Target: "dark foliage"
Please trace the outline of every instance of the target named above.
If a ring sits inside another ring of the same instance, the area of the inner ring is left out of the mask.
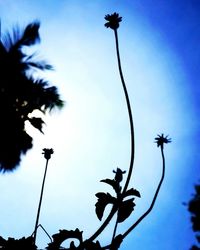
[[[43,133],[42,129],[44,122],[40,117],[32,117],[31,114],[35,109],[45,113],[56,107],[62,107],[63,103],[55,86],[49,86],[49,83],[45,80],[34,76],[35,70],[47,70],[53,68],[43,60],[36,60],[35,54],[26,54],[24,48],[34,45],[40,41],[39,32],[40,22],[33,22],[26,26],[24,30],[20,30],[17,26],[14,30],[12,34],[8,33],[1,37],[0,44],[0,114],[1,118],[0,129],[0,171],[12,171],[19,165],[22,155],[27,153],[26,152],[33,147],[33,141],[30,135],[28,135],[25,129],[25,122],[28,121],[35,128]]]
[[[192,228],[196,235],[197,243],[198,241],[198,246],[192,246],[191,250],[199,250],[200,248],[200,185],[195,185],[195,193],[192,199],[189,201],[188,206],[188,210],[191,214],[191,218]]]
[[[37,248],[33,243],[33,239],[31,236],[26,238],[24,237],[20,239],[8,238],[8,240],[3,239],[5,238],[0,237],[0,248],[3,250],[36,250]]]
[[[114,171],[115,175],[114,179],[107,179],[100,181],[112,186],[116,193],[116,197],[114,197],[108,193],[99,192],[95,195],[98,199],[96,206],[96,214],[100,221],[102,218],[104,213],[105,207],[109,204],[116,206],[116,211],[118,211],[118,222],[121,223],[129,217],[132,212],[135,205],[133,202],[134,198],[126,200],[125,198],[128,196],[133,196],[140,197],[140,193],[135,189],[130,189],[123,194],[121,191],[122,189],[120,183],[123,179],[123,175],[125,172],[118,168]],[[83,240],[83,232],[78,229],[75,230],[60,230],[59,233],[53,235],[52,237],[53,239],[51,243],[49,243],[47,249],[50,250],[57,250],[61,249],[61,245],[65,240],[69,240],[69,248],[65,248],[63,249],[76,250],[100,250],[105,249],[114,250],[118,250],[124,238],[120,234],[115,237],[114,238],[109,246],[103,248],[98,241],[95,242],[91,240]],[[78,246],[75,246],[73,238],[79,241]]]
[[[114,179],[108,179],[102,180],[100,181],[112,186],[116,194],[114,198],[110,193],[106,193],[100,192],[95,195],[98,199],[98,200],[95,206],[96,206],[96,213],[99,220],[101,220],[103,216],[104,212],[105,209],[108,204],[114,205],[116,208],[118,212],[118,222],[120,223],[127,219],[131,214],[134,209],[135,203],[133,202],[135,198],[128,199],[126,200],[124,199],[128,197],[126,196],[135,196],[140,197],[140,193],[136,190],[132,188],[132,189],[127,190],[124,194],[122,191],[122,186],[121,188],[120,183],[123,179],[123,174],[127,171],[123,171],[119,168],[116,169],[118,170],[114,171],[115,175]]]
[[[19,29],[15,29],[12,36],[8,33],[0,43],[0,58],[2,59],[0,63],[0,113],[3,119],[0,127],[3,140],[0,143],[0,170],[3,171],[13,170],[19,164],[22,154],[25,154],[32,146],[32,138],[25,132],[25,121],[29,121],[31,125],[43,133],[43,127],[44,121],[39,117],[30,117],[31,113],[36,109],[44,113],[55,107],[62,107],[63,103],[58,94],[56,87],[52,87],[43,79],[36,79],[32,76],[33,70],[38,70],[51,69],[51,66],[44,61],[34,61],[34,55],[26,55],[23,50],[23,46],[29,46],[33,45],[39,41],[39,23],[35,22],[28,25],[22,33]],[[4,239],[0,236],[0,248],[6,250],[37,250],[36,241],[37,230],[40,225],[51,241],[46,248],[46,250],[59,250],[63,249],[70,250],[118,250],[124,239],[152,210],[158,195],[165,173],[164,145],[172,140],[162,134],[154,139],[161,151],[163,167],[161,179],[156,190],[152,203],[147,211],[123,233],[119,234],[117,229],[118,225],[128,219],[134,210],[135,205],[134,201],[136,197],[140,198],[140,194],[138,190],[128,187],[132,173],[134,161],[134,133],[132,113],[128,93],[122,71],[119,53],[119,47],[117,30],[122,19],[117,12],[113,14],[104,16],[107,22],[105,26],[114,30],[118,63],[120,76],[126,101],[130,124],[131,140],[131,152],[130,163],[126,180],[124,185],[122,185],[125,172],[118,168],[112,172],[115,174],[113,179],[104,179],[100,181],[110,186],[114,194],[100,192],[96,193],[97,201],[95,205],[97,218],[101,220],[105,217],[104,213],[107,206],[110,205],[111,209],[110,213],[94,234],[88,239],[83,240],[83,232],[78,229],[72,230],[61,230],[51,238],[47,232],[39,222],[39,218],[44,186],[47,172],[48,162],[54,152],[52,148],[48,149],[44,147],[43,152],[46,163],[35,226],[35,230],[31,236],[27,238],[24,237],[18,240],[13,238]],[[101,245],[97,238],[104,230],[113,218],[116,214],[116,221],[112,237],[108,246]],[[62,247],[63,242],[67,240],[69,244],[68,248]],[[8,137],[12,138],[9,144]],[[190,205],[194,208],[197,205]],[[193,250],[199,249],[194,247]],[[191,211],[196,211],[196,208]]]

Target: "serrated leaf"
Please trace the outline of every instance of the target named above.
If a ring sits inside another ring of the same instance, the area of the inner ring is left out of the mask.
[[[132,188],[128,190],[127,190],[124,196],[124,197],[129,196],[135,196],[140,198],[141,196],[139,191],[133,188]]]
[[[118,216],[118,222],[120,223],[127,219],[131,214],[134,209],[135,203],[133,202],[134,198],[127,200],[122,202],[119,207]]]
[[[53,241],[50,243],[49,243],[47,248],[45,248],[49,250],[58,249],[62,249],[60,248],[63,242],[69,239],[76,239],[81,243],[83,240],[82,236],[83,232],[84,231],[80,231],[77,227],[75,230],[59,230],[59,233],[52,235]],[[70,244],[70,249],[74,249],[74,245],[72,240]],[[31,249],[29,248],[22,248],[25,249]]]
[[[95,204],[96,208],[96,214],[99,220],[101,220],[103,216],[105,209],[105,207],[109,204],[114,204],[116,202],[116,198],[115,198],[108,193],[107,193],[100,192],[96,194],[96,196],[98,199],[97,203]]]

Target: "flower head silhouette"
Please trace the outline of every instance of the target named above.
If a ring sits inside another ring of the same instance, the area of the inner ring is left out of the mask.
[[[157,147],[159,147],[163,148],[164,144],[171,143],[171,138],[168,138],[168,134],[167,136],[164,136],[164,134],[160,134],[162,135],[158,135],[155,139],[155,143],[157,143]]]
[[[117,30],[119,27],[119,22],[123,21],[122,20],[122,16],[121,18],[118,13],[114,12],[114,13],[110,15],[108,14],[105,16],[105,20],[109,22],[107,22],[105,23],[105,27],[110,28],[114,30]]]
[[[54,152],[52,148],[50,149],[44,148],[42,154],[44,154],[44,158],[48,160],[52,157],[51,156]]]

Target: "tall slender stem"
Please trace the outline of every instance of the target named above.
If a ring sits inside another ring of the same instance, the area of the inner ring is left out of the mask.
[[[134,128],[132,112],[130,102],[128,93],[123,75],[121,64],[121,62],[119,50],[119,46],[117,29],[114,29],[115,38],[116,46],[117,57],[118,65],[119,72],[123,88],[125,96],[128,112],[130,125],[131,141],[131,152],[129,170],[128,174],[123,191],[124,192],[126,191],[129,184],[132,173],[133,168],[135,151],[134,138]]]
[[[131,148],[130,163],[128,173],[128,175],[124,186],[123,193],[125,193],[128,187],[131,177],[133,169],[134,159],[135,152],[134,135],[134,128],[132,112],[130,102],[128,93],[122,70],[121,63],[120,55],[119,50],[119,46],[117,29],[114,29],[115,40],[116,44],[116,49],[117,55],[118,67],[122,85],[124,92],[127,106],[129,119],[130,124],[131,142]],[[113,234],[112,243],[113,241],[117,230],[118,222],[118,215],[116,221],[116,222]]]
[[[42,184],[40,198],[38,208],[36,220],[35,224],[34,235],[34,244],[36,243],[36,239],[38,226],[40,213],[42,201],[43,195],[44,187],[46,176],[48,165],[49,159],[46,159],[46,163],[44,175]]]
[[[148,210],[133,224],[122,236],[124,238],[141,222],[152,210],[156,201],[157,198],[163,181],[165,176],[165,161],[163,145],[161,145],[162,164],[163,166],[162,171],[162,175],[159,183],[154,196],[151,204]]]
[[[118,38],[117,29],[114,29],[114,31],[116,46],[117,58],[118,66],[120,77],[122,84],[125,96],[128,112],[130,125],[131,139],[131,154],[130,161],[129,170],[127,178],[123,191],[123,193],[126,192],[132,173],[134,161],[135,148],[134,141],[134,127],[132,113],[129,97],[125,82],[122,70],[121,63],[120,55],[119,50],[119,45]],[[87,240],[92,241],[99,236],[109,223],[113,217],[117,210],[115,206],[113,206],[113,208],[107,218],[97,231]],[[117,229],[118,221],[116,221],[114,232],[114,236]]]

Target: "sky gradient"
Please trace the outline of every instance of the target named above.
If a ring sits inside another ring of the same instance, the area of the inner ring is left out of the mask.
[[[6,238],[28,236],[33,232],[41,184],[45,163],[41,153],[43,148],[51,147],[56,151],[49,164],[42,208],[40,222],[50,235],[57,233],[59,229],[74,229],[78,227],[83,230],[85,238],[98,228],[99,222],[95,214],[96,192],[109,191],[105,184],[98,182],[102,179],[113,178],[112,171],[118,167],[124,170],[128,170],[130,154],[130,136],[127,112],[117,67],[113,31],[104,27],[104,15],[117,12],[124,18],[119,29],[119,37],[122,65],[133,111],[136,139],[136,154],[133,177],[130,186],[138,189],[142,197],[136,200],[135,211],[127,221],[118,228],[122,233],[129,226],[148,208],[158,183],[161,172],[161,158],[159,150],[154,143],[154,137],[159,133],[169,134],[173,142],[166,146],[166,176],[153,212],[126,238],[120,249],[125,250],[139,249],[144,250],[187,250],[195,241],[190,222],[189,214],[183,203],[188,201],[193,193],[193,186],[199,179],[199,156],[198,152],[199,132],[199,68],[200,48],[199,44],[200,32],[200,2],[196,0],[169,1],[95,0],[46,0],[24,1],[0,0],[1,34],[16,24],[23,26],[34,20],[40,20],[41,44],[35,48],[41,56],[48,60],[56,69],[52,72],[43,75],[57,86],[62,97],[66,102],[65,108],[60,112],[56,111],[45,118],[46,124],[43,135],[27,126],[27,130],[33,135],[34,147],[23,159],[18,169],[12,173],[0,175],[1,202],[0,225],[0,235]],[[38,246],[42,248],[46,246],[48,240],[42,231],[38,231]],[[106,243],[111,234],[108,230],[101,239]]]

